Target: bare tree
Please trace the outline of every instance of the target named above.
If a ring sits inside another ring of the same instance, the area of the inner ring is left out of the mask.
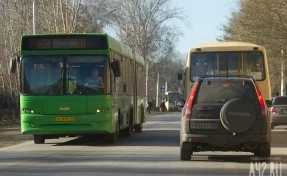
[[[239,11],[232,13],[228,25],[223,25],[222,30],[224,31],[224,35],[219,40],[234,40],[250,42],[256,43],[265,46],[267,50],[269,63],[269,68],[271,79],[271,84],[272,88],[276,93],[279,89],[278,85],[280,81],[280,71],[278,67],[281,63],[281,49],[286,50],[287,32],[287,5],[286,0],[240,0],[238,4],[239,6]]]
[[[141,0],[117,0],[113,3],[112,7],[116,8],[117,10],[114,15],[114,26],[115,31],[120,38],[123,43],[127,44],[137,50],[146,60],[150,55],[152,53],[157,52],[158,46],[163,40],[167,35],[174,34],[178,34],[178,30],[174,27],[168,24],[169,21],[174,20],[182,20],[186,19],[182,16],[183,12],[182,9],[176,8],[170,8],[171,0],[151,0],[150,2]]]
[[[148,77],[149,81],[148,85],[156,85],[157,70],[164,68],[163,65],[172,63],[172,55],[176,52],[175,47],[176,42],[180,34],[180,32],[176,26],[173,26],[171,22],[177,20],[188,24],[187,20],[185,19],[183,9],[172,7],[171,4],[172,0],[152,0],[148,1],[138,0],[116,0],[110,6],[117,9],[113,16],[113,26],[114,30],[123,43],[127,44],[140,53],[149,64],[149,73]],[[149,89],[149,94],[153,94],[156,89]],[[174,76],[175,78],[176,72],[173,72]],[[163,62],[168,59],[169,61]]]
[[[170,83],[170,88],[175,87],[174,81],[176,70],[181,67],[180,62],[181,56],[176,49],[176,43],[181,32],[169,22],[173,20],[179,20],[185,22],[183,10],[178,8],[174,8],[170,5],[173,0],[152,0],[148,1],[138,0],[46,0],[37,0],[37,18],[36,31],[38,34],[64,32],[80,33],[97,32],[102,32],[107,25],[115,30],[122,42],[130,46],[139,52],[150,64],[150,83],[155,84],[156,72],[159,71],[165,74]],[[11,59],[19,55],[20,39],[23,34],[32,34],[32,0],[19,0],[15,1],[7,0],[0,0],[0,71],[0,97],[2,101],[0,109],[18,109],[19,101],[19,81],[18,74],[10,75],[7,68]]]
[[[18,109],[19,101],[19,81],[18,74],[10,75],[8,70],[10,59],[19,55],[20,39],[23,34],[32,34],[32,0],[19,0],[15,1],[7,0],[0,0],[0,53],[1,51],[0,60],[0,96],[1,100],[0,109]],[[107,13],[109,7],[104,0],[92,1],[94,0],[37,0],[37,24],[36,28],[37,33],[46,33],[69,32],[83,33],[88,32],[101,32],[110,19]]]
[[[44,33],[67,32],[73,32],[71,33],[80,32],[84,33],[89,32],[101,32],[103,28],[109,20],[107,12],[109,10],[107,2],[104,0],[95,1],[91,0],[42,0],[38,2],[39,6],[39,12],[38,21],[42,22],[38,27],[40,31],[43,31]]]

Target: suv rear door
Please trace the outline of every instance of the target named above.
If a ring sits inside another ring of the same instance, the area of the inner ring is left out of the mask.
[[[260,119],[260,108],[256,91],[255,87],[251,79],[223,78],[205,78],[200,81],[196,94],[192,111],[190,129],[193,133],[198,133],[202,134],[204,133],[227,134],[232,133],[224,127],[221,122],[220,113],[223,106],[229,101],[235,99],[239,99],[251,104],[255,110],[257,116],[253,118],[255,122],[249,122],[254,123],[253,127],[243,133],[254,134],[260,134],[262,130],[262,119]],[[241,125],[246,122],[240,122]],[[242,119],[236,119],[240,121]]]

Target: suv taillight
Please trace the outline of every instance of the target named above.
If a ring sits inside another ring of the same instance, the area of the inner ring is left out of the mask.
[[[191,112],[193,104],[196,91],[199,83],[197,82],[195,82],[193,86],[187,101],[186,107],[184,113],[184,117],[190,119],[191,117]]]
[[[259,101],[261,112],[262,117],[263,119],[267,119],[267,110],[264,98],[261,92],[259,85],[256,83],[255,84],[256,90],[258,99]]]

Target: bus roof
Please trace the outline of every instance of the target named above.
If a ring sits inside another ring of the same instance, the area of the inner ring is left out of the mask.
[[[207,43],[200,45],[194,47],[190,49],[190,52],[192,52],[196,51],[197,48],[201,48],[201,51],[238,51],[249,50],[253,50],[254,47],[257,47],[259,51],[260,50],[264,50],[264,47],[260,46],[256,44],[245,42],[229,41],[231,42],[217,42]]]
[[[43,36],[41,37],[50,36],[75,36],[79,35],[92,36],[106,36],[108,40],[108,42],[109,48],[120,53],[121,54],[125,56],[136,60],[136,62],[142,65],[144,65],[144,59],[140,54],[135,51],[134,51],[128,46],[118,41],[112,37],[107,34],[103,33],[75,33],[71,34],[67,33],[69,34],[44,34],[28,35],[24,35],[21,37],[27,37],[32,36],[30,37],[37,36]]]
[[[107,35],[108,36],[108,40],[110,48],[120,53],[121,53],[126,56],[131,58],[135,58],[136,62],[142,65],[144,65],[144,59],[140,54],[135,51],[134,51],[128,46],[118,41],[112,37]],[[134,52],[134,57],[133,55]]]

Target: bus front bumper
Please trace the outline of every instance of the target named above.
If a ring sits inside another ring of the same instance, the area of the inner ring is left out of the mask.
[[[30,115],[32,114],[26,115],[21,115],[21,133],[24,134],[74,134],[72,135],[90,134],[113,133],[113,125],[111,117],[111,114],[97,115],[75,115],[67,121],[56,121],[56,115]]]

